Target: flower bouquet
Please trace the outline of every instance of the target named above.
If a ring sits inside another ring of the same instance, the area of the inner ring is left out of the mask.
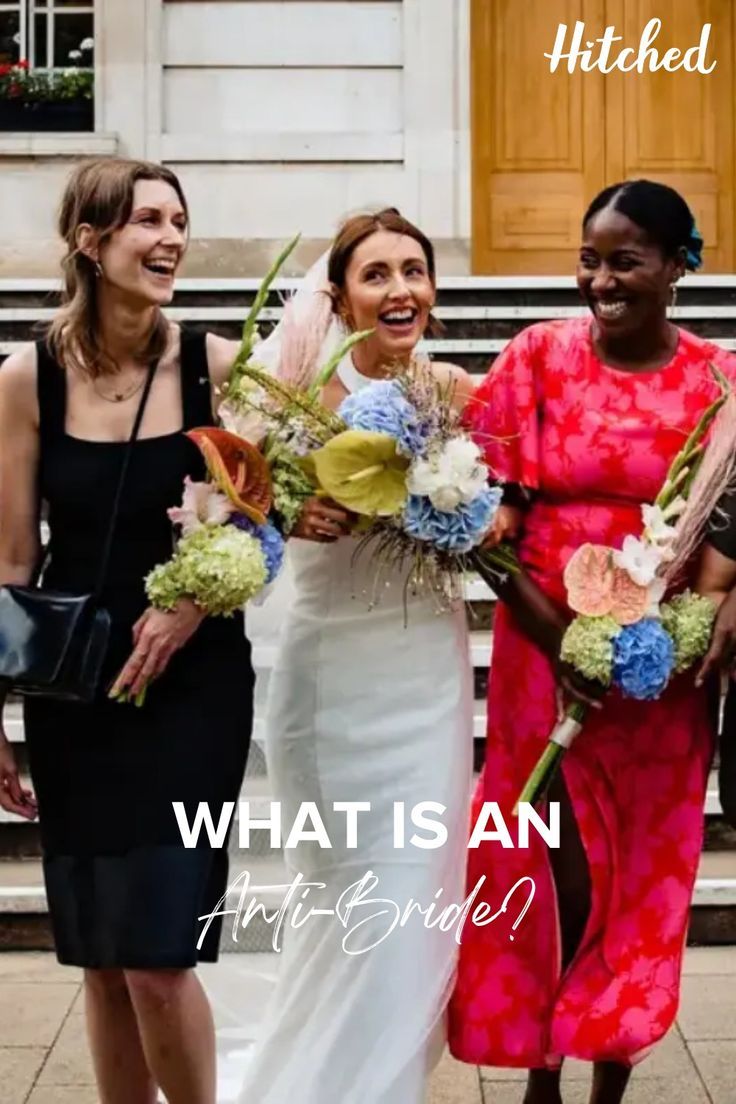
[[[720,372],[712,368],[723,394],[707,409],[671,466],[665,482],[653,505],[642,505],[643,535],[627,535],[620,550],[586,543],[571,556],[563,574],[568,606],[577,615],[568,627],[562,642],[561,659],[587,680],[603,688],[616,688],[626,697],[644,701],[658,700],[674,675],[690,668],[707,650],[717,608],[711,600],[686,590],[664,603],[665,591],[674,583],[693,544],[692,515],[688,516],[688,500],[705,455],[703,441],[711,424],[730,395],[730,385]],[[564,718],[555,726],[543,753],[527,781],[517,803],[538,803],[546,794],[565,753],[582,730],[587,711],[586,704],[576,701],[567,708]]]
[[[480,547],[501,501],[501,488],[491,484],[491,474],[478,447],[463,427],[460,414],[452,405],[452,390],[438,381],[427,363],[419,360],[393,378],[377,380],[347,397],[336,412],[326,409],[318,396],[352,346],[368,335],[359,333],[349,337],[309,387],[271,375],[254,364],[246,365],[227,399],[231,417],[263,427],[262,448],[270,465],[275,507],[284,532],[291,530],[307,497],[317,494],[327,496],[357,517],[355,531],[361,538],[356,555],[369,548],[375,568],[374,595],[378,593],[383,569],[404,569],[406,593],[431,590],[443,605],[459,598],[462,575],[472,566],[488,581],[517,568],[515,554],[503,548],[483,552]]]
[[[283,562],[284,540],[278,528],[272,522],[273,491],[269,465],[261,451],[249,441],[221,427],[199,427],[186,433],[203,455],[209,477],[203,483],[185,479],[181,504],[168,510],[169,517],[180,532],[172,559],[155,567],[145,580],[146,595],[154,609],[172,610],[181,598],[189,598],[210,615],[230,616],[256,596],[276,578]],[[263,281],[244,324],[240,348],[229,379],[234,380],[253,355],[259,339],[256,323],[277,273],[298,242],[296,236],[282,252]],[[127,690],[115,697],[124,703],[131,699]],[[134,699],[139,706],[145,701],[145,690]]]

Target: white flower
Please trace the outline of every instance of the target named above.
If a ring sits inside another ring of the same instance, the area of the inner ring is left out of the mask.
[[[73,50],[68,53],[68,57],[73,60],[76,61],[82,58],[82,52],[79,50]]]
[[[647,541],[654,544],[672,542],[676,536],[676,530],[675,526],[668,524],[668,516],[672,516],[669,511],[665,512],[657,505],[642,505],[642,516],[644,524],[644,536]],[[677,505],[673,502],[672,506]]]
[[[645,612],[643,617],[652,618],[656,618],[660,617],[660,604],[666,590],[666,583],[664,579],[659,578],[655,578],[648,588],[649,606]]]
[[[663,550],[657,546],[637,538],[629,534],[624,541],[622,550],[614,552],[614,564],[626,571],[631,579],[639,586],[647,587],[654,581],[657,572],[663,561]]]
[[[226,430],[246,440],[255,445],[259,445],[268,433],[268,421],[256,410],[239,411],[225,401],[219,406],[219,416],[223,426]]]
[[[21,36],[20,32],[19,32],[14,35],[12,40],[14,43],[19,45],[21,41]]]
[[[185,477],[184,490],[181,506],[168,509],[168,516],[174,524],[181,526],[182,536],[186,537],[204,524],[224,524],[232,514],[233,507],[225,495],[215,490],[210,483],[192,481],[188,475]]]
[[[88,37],[83,40],[80,45],[80,49],[83,51],[94,50],[94,38]]]
[[[677,518],[683,513],[687,505],[687,500],[681,496],[677,496],[666,508],[663,515],[666,522]]]
[[[407,484],[410,494],[427,496],[437,510],[452,512],[460,505],[472,501],[486,485],[488,477],[488,469],[482,462],[480,449],[469,437],[462,435],[448,440],[443,447],[433,453],[426,459],[415,460],[409,471]]]

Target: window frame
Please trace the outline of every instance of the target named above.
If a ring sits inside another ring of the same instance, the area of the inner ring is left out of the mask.
[[[77,68],[94,70],[95,65],[67,65],[61,66],[53,64],[56,38],[56,17],[67,15],[92,15],[93,37],[96,23],[97,10],[97,0],[79,0],[71,5],[57,8],[54,0],[0,0],[0,13],[19,13],[19,61],[24,59],[28,61],[30,69],[37,69],[51,72]],[[37,14],[45,14],[47,19],[47,36],[45,65],[35,65],[36,44],[35,39]]]

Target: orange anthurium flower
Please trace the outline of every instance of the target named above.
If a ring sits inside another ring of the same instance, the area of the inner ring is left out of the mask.
[[[256,447],[247,441],[225,430],[214,427],[205,427],[187,431],[186,436],[194,442],[201,451],[210,475],[220,491],[226,495],[238,512],[242,513],[257,525],[265,524],[272,502],[270,473],[267,461]]]

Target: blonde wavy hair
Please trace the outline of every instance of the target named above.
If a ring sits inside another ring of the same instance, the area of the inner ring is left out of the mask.
[[[181,184],[175,174],[165,167],[149,162],[120,158],[102,158],[82,162],[71,174],[61,201],[57,225],[58,231],[67,248],[62,261],[63,286],[60,309],[46,330],[46,340],[58,363],[64,366],[72,366],[93,378],[118,372],[118,366],[101,346],[98,304],[98,275],[96,263],[80,250],[77,240],[79,227],[87,223],[96,231],[100,245],[127,222],[132,212],[135,186],[139,180],[162,181],[174,189],[188,218],[188,208]],[[159,308],[151,330],[135,358],[149,365],[162,356],[167,346],[168,326]]]

